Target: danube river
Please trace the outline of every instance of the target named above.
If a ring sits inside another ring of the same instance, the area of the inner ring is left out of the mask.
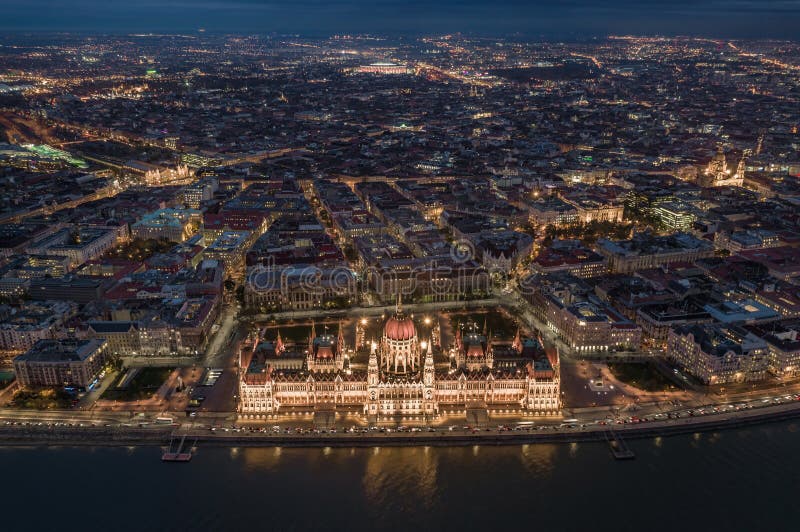
[[[800,422],[787,422],[723,432],[629,441],[637,460],[614,461],[605,444],[544,444],[496,447],[310,448],[201,448],[189,464],[161,463],[159,448],[57,447],[52,448],[0,447],[4,530],[349,530],[502,530],[518,526],[530,530],[797,530],[800,514],[796,501],[800,486]]]

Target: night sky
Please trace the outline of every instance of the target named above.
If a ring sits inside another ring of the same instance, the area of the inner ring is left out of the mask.
[[[460,31],[483,34],[505,34],[517,32],[530,36],[589,36],[613,33],[638,34],[695,35],[729,37],[751,37],[800,38],[800,0],[385,0],[0,0],[0,30],[123,32],[136,31],[170,32],[191,31],[200,28],[218,32],[300,33],[308,35],[322,35],[347,32],[367,32],[405,34],[436,33]]]

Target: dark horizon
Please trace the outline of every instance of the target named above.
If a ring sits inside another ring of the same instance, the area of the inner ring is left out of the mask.
[[[481,35],[519,34],[525,36],[545,36],[587,38],[616,34],[773,39],[797,39],[800,35],[800,1],[796,0],[677,0],[673,1],[659,0],[645,4],[631,0],[571,0],[559,3],[521,0],[441,0],[437,2],[390,0],[300,0],[288,2],[265,0],[147,0],[122,4],[98,0],[0,0],[4,15],[0,28],[2,32],[141,33],[186,33],[202,28],[211,33],[300,34],[314,36],[348,33],[370,33],[396,35],[414,35],[458,32]]]

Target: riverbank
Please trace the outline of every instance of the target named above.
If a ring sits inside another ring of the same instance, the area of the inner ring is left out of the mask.
[[[609,431],[613,430],[619,437],[626,439],[661,437],[700,432],[711,432],[739,428],[745,426],[778,422],[800,418],[800,401],[755,409],[688,418],[625,424],[595,425],[573,428],[551,425],[516,431],[495,429],[449,430],[445,429],[434,432],[348,432],[309,434],[251,432],[244,429],[222,431],[188,429],[169,425],[147,428],[111,426],[99,427],[63,427],[32,425],[0,425],[0,445],[136,446],[145,445],[168,445],[173,437],[186,435],[188,440],[203,445],[230,447],[249,446],[278,447],[355,447],[508,445],[605,441]]]

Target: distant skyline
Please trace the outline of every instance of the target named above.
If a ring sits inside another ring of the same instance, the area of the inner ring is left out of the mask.
[[[800,0],[571,0],[557,1],[523,0],[128,0],[0,0],[0,31],[171,32],[188,32],[203,28],[209,32],[298,33],[309,35],[366,32],[397,34],[439,33],[460,31],[483,34],[520,33],[531,36],[598,36],[610,34],[649,34],[710,36],[736,38],[767,38],[800,39]]]

